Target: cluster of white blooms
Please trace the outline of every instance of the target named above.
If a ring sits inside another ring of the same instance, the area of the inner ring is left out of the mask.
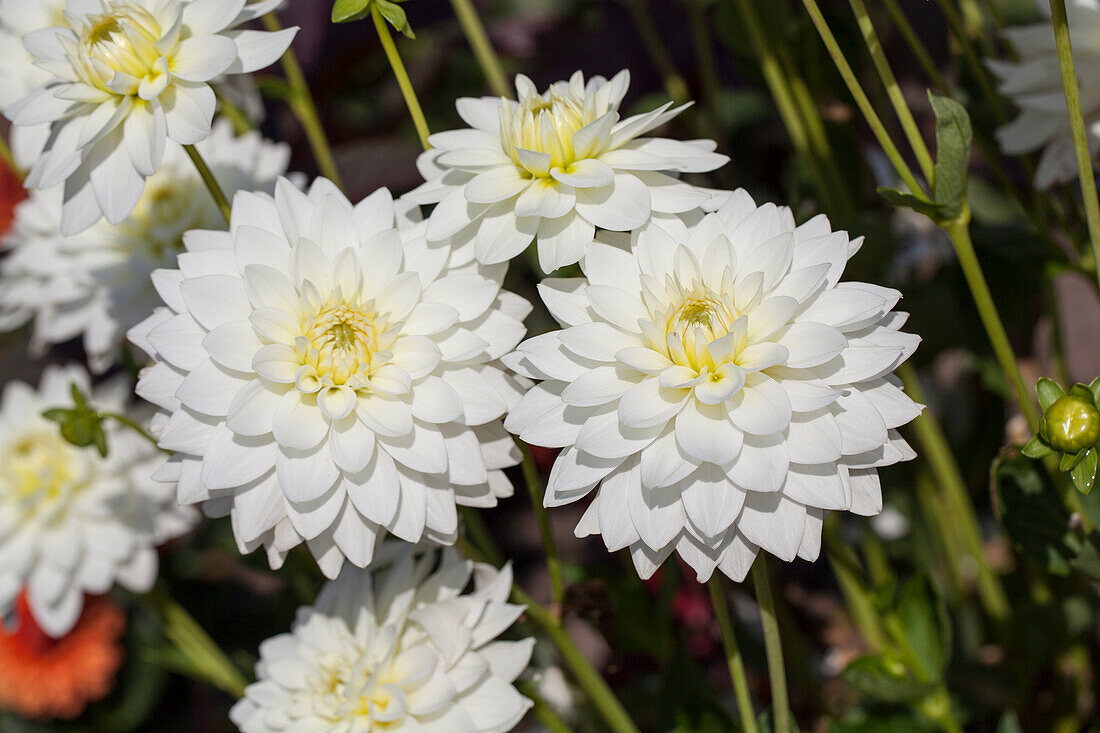
[[[73,405],[69,389],[75,384],[85,392],[91,390],[87,373],[76,367],[47,367],[37,390],[22,382],[8,382],[0,398],[0,618],[9,613],[23,588],[38,625],[54,638],[65,635],[79,619],[85,594],[105,594],[115,582],[136,593],[150,590],[158,571],[157,545],[185,533],[193,525],[194,511],[175,504],[173,487],[149,480],[160,460],[160,452],[140,436],[111,422],[105,426],[111,452],[103,459],[93,447],[77,448],[61,437],[57,425],[41,416],[46,409]],[[97,388],[90,400],[98,409],[123,413],[130,387],[120,380]]]
[[[543,280],[539,292],[562,328],[528,340],[504,361],[521,375],[544,381],[526,393],[505,424],[527,442],[563,448],[550,476],[546,504],[551,507],[575,501],[599,488],[576,530],[578,536],[600,533],[610,551],[629,547],[638,572],[647,578],[674,549],[705,580],[716,569],[742,581],[760,547],[783,559],[817,559],[823,515],[833,509],[873,515],[883,507],[876,468],[914,457],[895,429],[920,413],[889,373],[915,349],[919,338],[898,331],[907,317],[892,311],[901,294],[878,286],[838,280],[862,241],[832,230],[823,215],[797,227],[789,209],[757,204],[740,190],[719,209],[691,227],[651,227],[633,237],[628,249],[595,242],[582,262],[586,278]]]
[[[0,329],[10,330],[32,320],[31,350],[37,356],[49,346],[80,337],[92,371],[101,373],[117,361],[127,331],[150,314],[160,302],[150,278],[155,269],[175,267],[177,255],[183,251],[182,238],[187,230],[225,227],[223,217],[183,149],[169,141],[161,169],[149,178],[144,192],[135,209],[117,227],[102,221],[75,236],[62,234],[62,191],[58,188],[35,192],[17,207],[12,228],[1,241],[9,254],[0,264]],[[286,145],[266,142],[255,132],[236,138],[228,121],[216,121],[211,136],[196,146],[228,195],[238,190],[273,191],[276,178],[286,172],[290,151]]]
[[[522,339],[529,303],[501,288],[505,265],[455,264],[450,247],[424,239],[424,225],[382,188],[354,207],[327,179],[317,179],[307,195],[280,178],[274,196],[239,192],[233,204],[231,232],[188,231],[179,270],[159,271],[154,283],[166,304],[130,333],[134,341],[157,360],[141,377],[137,392],[165,410],[155,427],[162,447],[176,452],[161,475],[178,483],[181,503],[203,502],[208,515],[231,515],[237,540],[245,552],[263,544],[276,567],[289,549],[305,541],[326,575],[336,577],[345,559],[365,568],[386,531],[406,540],[453,544],[458,530],[456,504],[486,507],[513,492],[501,469],[518,463],[518,453],[500,419],[521,396],[524,385],[507,374],[498,360]]]
[[[300,609],[292,632],[271,638],[261,644],[257,678],[229,714],[244,733],[360,731],[417,731],[421,733],[503,733],[512,729],[532,705],[510,685],[529,663],[535,640],[501,641],[496,638],[522,614],[523,607],[506,603],[512,584],[511,570],[465,561],[449,550],[439,560],[433,552],[417,560],[405,551],[389,568],[370,573],[348,566],[324,588],[313,606]],[[465,593],[472,576],[475,590]]]
[[[272,33],[236,28],[278,6],[280,0],[264,0],[246,5],[245,0],[68,0],[61,15],[44,8],[52,25],[25,33],[21,40],[37,66],[50,76],[20,100],[4,106],[5,115],[18,127],[46,127],[44,147],[29,170],[27,187],[45,189],[64,184],[62,229],[67,235],[80,232],[104,216],[112,225],[122,222],[140,200],[146,179],[159,169],[169,139],[181,145],[192,145],[208,137],[217,100],[209,82],[226,74],[244,74],[268,66],[284,54],[297,29]],[[15,14],[13,25],[37,19],[27,11]]]
[[[1078,173],[1061,72],[1048,3],[1044,1],[1036,3],[1044,17],[1044,22],[1003,29],[1004,36],[1019,58],[1011,61],[991,60],[986,63],[999,81],[999,91],[1014,102],[1020,109],[1020,115],[997,131],[997,138],[1004,152],[1012,156],[1042,150],[1034,181],[1037,188],[1045,189],[1077,178]],[[1079,82],[1080,101],[1089,145],[1094,161],[1100,145],[1100,87],[1093,82],[1092,72],[1100,68],[1100,6],[1093,0],[1066,0],[1074,62]]]

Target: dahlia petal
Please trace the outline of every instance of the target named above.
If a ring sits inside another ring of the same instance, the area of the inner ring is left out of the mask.
[[[738,524],[739,529],[749,541],[789,563],[796,557],[804,535],[806,509],[801,504],[786,498],[782,494],[750,492],[747,496]]]
[[[633,174],[616,174],[612,184],[599,188],[580,188],[576,190],[576,211],[586,220],[596,226],[613,231],[627,231],[641,226],[648,219],[650,212],[650,192],[646,185]]]
[[[236,56],[232,62],[224,71],[229,74],[246,74],[266,68],[283,56],[298,33],[299,28],[293,27],[271,32],[248,30],[237,30],[225,31],[221,35],[232,40],[236,46]]]
[[[727,474],[734,483],[745,491],[767,493],[778,491],[783,485],[789,466],[789,454],[786,442],[782,437],[777,435],[763,436],[746,435],[739,455],[735,462],[727,467]]]
[[[269,437],[246,437],[233,434],[224,423],[218,423],[204,448],[202,466],[202,483],[209,490],[235,488],[255,480],[271,469],[276,463],[277,446]]]
[[[681,498],[687,518],[703,537],[708,539],[721,537],[736,521],[746,500],[746,493],[731,484],[718,466],[712,465],[703,465],[686,481]]]
[[[168,137],[183,146],[198,143],[210,134],[212,120],[216,105],[216,97],[213,91],[207,84],[202,82],[195,83],[179,80],[169,85],[159,99],[164,110]]]
[[[276,451],[275,466],[281,488],[288,501],[303,504],[313,502],[328,495],[329,491],[340,478],[340,471],[336,466],[326,445],[322,444],[310,450],[281,447]]]
[[[171,70],[173,76],[188,82],[206,82],[227,70],[238,56],[238,49],[236,43],[228,37],[217,35],[201,35],[187,38],[180,42],[174,55]]]
[[[678,443],[686,453],[699,461],[704,461],[719,465],[725,465],[733,461],[739,453],[744,439],[743,433],[734,428],[722,406],[704,404],[692,399],[687,402],[682,411],[676,416],[675,432]]]
[[[595,229],[593,225],[572,211],[556,219],[542,219],[539,223],[537,233],[539,264],[543,271],[548,273],[571,264],[575,264],[585,255],[586,249],[593,240]]]

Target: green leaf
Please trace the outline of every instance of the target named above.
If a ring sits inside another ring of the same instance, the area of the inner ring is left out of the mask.
[[[1033,459],[1039,459],[1055,453],[1054,449],[1045,444],[1039,436],[1035,436],[1021,449],[1021,453],[1026,456]]]
[[[1064,505],[1042,472],[1037,471],[1032,461],[1017,457],[1000,459],[995,462],[992,470],[1000,518],[1006,534],[1015,547],[1054,575],[1065,576],[1070,573],[1070,563],[1079,553],[1080,543],[1069,529],[1069,517]]]
[[[941,678],[950,655],[950,628],[947,616],[927,578],[919,575],[906,583],[899,597],[897,613],[910,648],[919,665],[922,678],[937,680]]]
[[[1100,375],[1090,383],[1088,387],[1093,397],[1095,404],[1100,405]]]
[[[920,682],[909,669],[896,659],[889,655],[884,654],[876,656],[863,656],[852,661],[844,671],[842,677],[848,685],[863,695],[884,703],[903,704],[915,702],[927,696],[936,687],[934,683]]]
[[[1059,469],[1064,472],[1070,471],[1076,467],[1084,459],[1087,448],[1077,453],[1063,453],[1059,465]]]
[[[942,207],[942,217],[949,219],[957,217],[961,214],[966,200],[967,180],[972,132],[969,116],[964,107],[952,99],[929,93],[929,98],[936,121],[936,136],[937,154],[933,195],[935,202]]]
[[[1039,379],[1036,385],[1036,391],[1041,406],[1044,411],[1048,409],[1056,400],[1066,395],[1065,390],[1055,381],[1045,377]]]
[[[1081,548],[1078,556],[1071,561],[1072,568],[1093,580],[1100,580],[1100,532],[1094,530],[1091,534],[1081,540]]]
[[[911,194],[905,193],[886,186],[881,186],[876,189],[878,194],[895,207],[908,208],[934,219],[941,218],[943,212],[941,205]]]
[[[333,6],[331,18],[333,23],[343,23],[355,21],[366,17],[370,12],[369,7],[371,0],[336,0]]]
[[[405,11],[397,4],[388,0],[375,0],[380,13],[395,29],[410,39],[416,38],[408,22]]]
[[[1090,448],[1085,451],[1083,459],[1074,466],[1071,471],[1071,478],[1075,487],[1082,493],[1087,494],[1091,491],[1095,481],[1098,466],[1097,451],[1095,448]]]

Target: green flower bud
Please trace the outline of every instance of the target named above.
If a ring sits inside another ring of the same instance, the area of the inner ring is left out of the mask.
[[[1066,453],[1076,453],[1095,444],[1100,434],[1100,412],[1092,402],[1074,394],[1068,394],[1059,398],[1052,403],[1043,414],[1040,429],[1040,433],[1045,441],[1054,449]]]

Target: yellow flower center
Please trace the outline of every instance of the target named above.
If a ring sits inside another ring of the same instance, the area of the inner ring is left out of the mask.
[[[72,447],[57,433],[43,431],[29,434],[10,444],[0,455],[0,486],[4,486],[9,497],[13,497],[23,508],[27,516],[36,513],[80,488],[71,460]]]
[[[675,363],[698,371],[703,366],[714,367],[714,361],[705,347],[712,342],[729,334],[738,318],[737,310],[730,299],[709,292],[686,297],[678,306],[670,309],[665,326],[666,343],[657,345],[663,351],[667,348],[669,358]]]
[[[567,170],[576,160],[576,153],[573,146],[573,134],[595,118],[594,112],[585,109],[584,99],[575,97],[567,93],[552,89],[545,95],[534,95],[524,98],[514,110],[508,104],[502,105],[502,139],[515,164],[532,177],[547,177],[549,169],[557,167]],[[525,162],[519,153],[519,149],[550,155],[550,164],[544,169]]]
[[[157,259],[183,251],[183,235],[187,230],[223,228],[219,214],[197,178],[164,168],[148,180],[145,191],[132,213],[118,228],[151,255]]]
[[[157,46],[163,32],[156,19],[146,9],[126,0],[116,0],[106,3],[109,12],[91,17],[80,36],[78,55],[73,61],[77,72],[85,82],[103,91],[124,96],[138,94],[140,82],[148,80],[147,88],[159,94],[167,85],[169,68],[167,60]]]
[[[374,313],[358,304],[338,303],[323,308],[315,315],[308,318],[303,326],[303,336],[296,339],[295,346],[302,360],[303,368],[299,370],[298,387],[304,391],[313,392],[322,387],[346,385],[354,389],[364,388],[373,362],[382,350],[379,343],[380,331]]]

